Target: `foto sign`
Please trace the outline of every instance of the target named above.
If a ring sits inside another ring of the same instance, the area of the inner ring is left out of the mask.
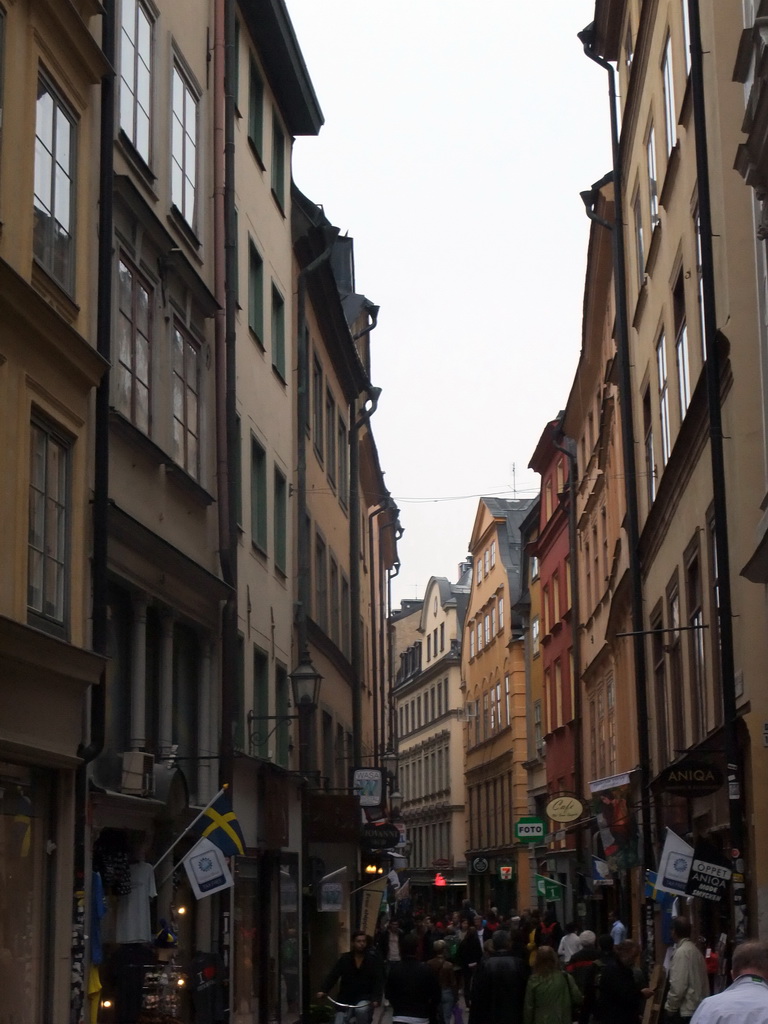
[[[519,841],[530,843],[543,841],[546,830],[546,826],[544,820],[540,818],[532,816],[524,816],[517,821],[514,828],[515,836]]]

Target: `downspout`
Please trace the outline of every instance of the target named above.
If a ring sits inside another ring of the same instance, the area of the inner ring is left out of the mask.
[[[360,555],[361,529],[360,511],[359,450],[359,434],[363,426],[367,424],[376,410],[380,389],[372,387],[367,394],[372,406],[358,409],[358,399],[352,401],[349,406],[350,484],[349,509],[350,525],[350,610],[351,658],[353,669],[352,700],[352,748],[353,766],[359,766],[362,761],[362,632],[360,618],[361,584]],[[366,329],[353,337],[358,338],[375,327],[375,319]]]
[[[101,82],[99,198],[99,221],[96,340],[98,352],[108,364],[111,356],[112,315],[113,181],[115,25],[114,0],[103,0],[102,51],[110,67]],[[108,577],[109,436],[110,370],[106,367],[96,391],[95,406],[95,425],[92,560],[92,650],[106,657],[108,644]],[[98,686],[91,687],[89,742],[77,752],[85,766],[101,753],[105,743],[106,671],[104,667]]]
[[[308,651],[308,639],[307,618],[311,602],[310,587],[310,536],[307,521],[307,461],[306,448],[309,423],[309,353],[306,334],[306,305],[307,279],[313,272],[330,258],[338,232],[338,228],[332,228],[326,249],[299,272],[297,284],[297,527],[298,568],[297,593],[298,602],[295,611],[299,656]]]
[[[391,584],[393,579],[399,575],[401,567],[399,560],[387,574],[387,673],[389,720],[389,736],[391,743],[391,749],[398,753],[399,747],[399,737],[397,733],[397,725],[393,697],[394,682],[393,669],[393,630],[391,624],[392,592]]]
[[[706,377],[713,492],[713,530],[718,568],[719,603],[718,614],[722,692],[724,744],[727,764],[730,847],[732,852],[734,941],[737,945],[748,937],[748,912],[745,883],[746,838],[741,798],[743,768],[738,736],[733,637],[731,583],[727,514],[727,496],[723,444],[718,337],[716,309],[712,219],[708,161],[702,42],[698,0],[688,0],[691,41],[691,78],[699,209],[700,240],[702,264],[703,322],[706,348]]]
[[[616,310],[617,358],[619,376],[620,412],[625,480],[625,491],[629,568],[631,583],[631,617],[633,637],[633,652],[641,799],[641,824],[644,866],[647,871],[654,866],[650,812],[650,754],[645,642],[643,631],[643,594],[638,551],[639,543],[636,468],[634,444],[629,336],[626,294],[626,264],[623,215],[622,165],[618,121],[615,68],[593,50],[595,27],[593,23],[578,34],[586,55],[608,73],[614,200],[614,223],[609,227],[612,231],[613,269]],[[647,898],[645,902],[644,934],[646,950],[652,954],[654,945],[653,916],[653,899]],[[588,215],[595,216],[595,211],[588,208]]]
[[[370,584],[372,654],[373,706],[374,765],[378,766],[380,758],[379,750],[383,753],[386,748],[384,744],[385,737],[383,693],[383,657],[382,661],[382,683],[379,687],[379,654],[377,640],[381,632],[381,622],[380,611],[383,597],[381,584],[382,574],[382,561],[380,544],[377,550],[376,572],[372,561]],[[375,508],[368,514],[368,539],[369,551],[373,552],[373,525],[374,519],[391,508],[389,497],[385,501]],[[379,712],[380,700],[382,725],[380,738],[379,729]]]
[[[576,443],[572,438],[562,436],[563,445],[555,444],[555,448],[567,457],[569,468],[569,545],[571,554],[569,567],[571,594],[571,614],[573,645],[572,650],[573,688],[574,700],[573,713],[574,749],[576,755],[574,759],[574,790],[580,799],[583,792],[583,768],[581,756],[582,730],[581,667],[579,630],[580,626],[580,608],[578,584],[577,557],[576,481],[577,468]]]
[[[101,78],[99,158],[99,210],[97,272],[96,349],[106,365],[95,394],[94,419],[94,475],[93,484],[91,578],[92,600],[91,648],[97,654],[106,657],[108,650],[108,572],[109,444],[110,359],[111,353],[112,303],[113,187],[115,21],[114,0],[102,0],[102,52],[109,68]],[[86,870],[88,818],[88,765],[99,756],[105,745],[107,668],[105,662],[97,685],[91,685],[87,732],[88,742],[80,744],[77,753],[80,760],[75,776],[73,883],[71,963],[72,977],[84,977],[86,935],[79,911],[80,893],[90,891],[90,872]],[[80,1020],[84,999],[83,987],[73,983],[70,989],[70,1014],[73,1019]]]

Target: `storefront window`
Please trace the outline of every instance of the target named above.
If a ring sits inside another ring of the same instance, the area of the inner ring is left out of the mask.
[[[46,939],[52,929],[43,927],[47,917],[49,889],[48,866],[45,844],[53,833],[50,818],[51,775],[41,770],[0,761],[0,988],[3,1018],[21,1023],[43,1021],[47,1015],[45,1004],[46,970]]]

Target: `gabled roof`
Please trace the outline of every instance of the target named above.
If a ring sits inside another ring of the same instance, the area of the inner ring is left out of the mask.
[[[243,18],[261,58],[268,80],[291,136],[316,135],[325,121],[291,22],[284,0],[238,0]]]

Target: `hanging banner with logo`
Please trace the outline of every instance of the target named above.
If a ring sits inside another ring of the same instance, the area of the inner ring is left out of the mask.
[[[214,843],[203,837],[183,859],[183,863],[193,891],[197,900],[201,899],[228,888],[232,887],[234,883],[223,853]]]
[[[667,827],[664,845],[661,855],[655,886],[656,890],[667,892],[677,896],[685,895],[693,858],[694,849],[673,831]]]
[[[595,856],[592,856],[592,881],[594,886],[611,886],[615,883],[611,874],[608,862]]]
[[[564,886],[558,881],[549,877],[536,874],[535,879],[537,893],[547,901],[555,901],[561,899],[564,893]]]
[[[323,912],[341,912],[344,908],[344,895],[346,884],[347,867],[345,866],[321,878],[319,886],[318,911]]]
[[[725,894],[732,875],[730,867],[726,860],[713,845],[705,840],[698,840],[694,849],[690,874],[686,888],[686,893],[713,902],[720,902]]]
[[[366,935],[374,936],[378,917],[388,882],[386,875],[381,877],[363,887],[361,903],[360,928]]]
[[[639,837],[636,819],[631,806],[630,779],[627,773],[589,782],[591,801],[591,809],[596,818],[606,860],[612,872],[625,871],[640,864],[639,851]]]

